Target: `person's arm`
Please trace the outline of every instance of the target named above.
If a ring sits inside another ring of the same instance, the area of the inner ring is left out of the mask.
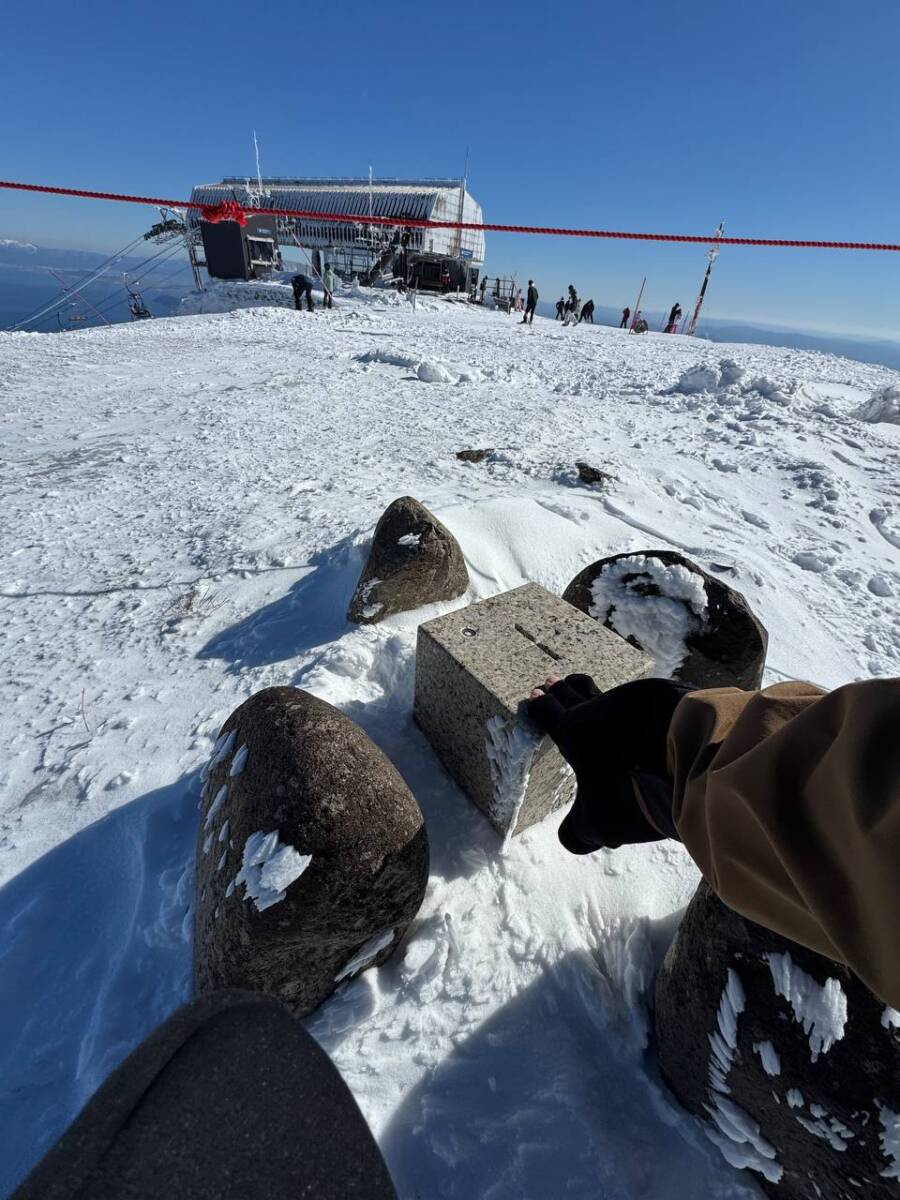
[[[559,829],[560,841],[576,854],[669,836],[679,838],[720,898],[742,915],[820,953],[844,962],[890,1006],[900,1009],[900,679],[850,684],[830,693],[807,683],[785,683],[754,693],[728,688],[690,691],[664,680],[637,681],[590,699],[571,697],[571,679],[534,693],[529,714],[552,737],[575,770],[578,783],[576,800]]]
[[[720,688],[687,695],[675,711],[668,737],[668,765],[673,787],[673,820],[681,840],[721,900],[746,917],[848,966],[889,1005],[900,1006],[900,679],[849,684],[828,694],[810,684],[784,683],[756,693]]]

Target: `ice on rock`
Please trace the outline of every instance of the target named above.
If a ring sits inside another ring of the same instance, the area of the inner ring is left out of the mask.
[[[375,603],[371,604],[367,603],[372,592],[382,581],[378,578],[374,578],[366,582],[363,588],[361,597],[362,609],[362,614],[367,620],[373,617],[384,608],[383,603]]]
[[[686,636],[703,630],[708,614],[708,600],[703,577],[680,564],[666,565],[650,556],[634,555],[608,564],[594,579],[591,589],[592,594],[591,615],[601,620],[606,617],[614,630],[624,638],[633,637],[644,650],[654,658],[658,676],[671,677],[687,655]],[[660,595],[646,595],[642,592],[648,582],[657,585]]]
[[[780,1075],[781,1069],[780,1059],[771,1041],[763,1041],[765,1042],[754,1043],[753,1049],[759,1055],[763,1068],[767,1074],[774,1077]]]
[[[375,936],[365,943],[335,977],[335,981],[339,982],[365,969],[394,939],[394,928],[390,928]]]
[[[304,855],[288,844],[280,844],[278,831],[271,832],[257,831],[249,836],[244,847],[242,867],[234,879],[235,885],[243,883],[245,887],[245,900],[252,899],[258,910],[262,911],[284,900],[287,888],[301,876],[311,862],[311,855]]]
[[[409,533],[400,537],[397,544],[402,546],[411,548],[419,546],[421,539],[421,534],[413,533]]]
[[[812,1061],[817,1061],[820,1053],[825,1053],[843,1036],[847,1018],[847,1000],[839,981],[830,977],[824,986],[819,984],[810,976],[794,964],[789,954],[766,954],[776,992],[790,1003],[796,1020],[803,1025],[804,1031],[808,1034]]]
[[[885,1158],[890,1160],[890,1164],[879,1172],[882,1177],[890,1179],[900,1179],[900,1115],[894,1112],[886,1106],[880,1105],[880,1115],[881,1131],[879,1135],[880,1144]]]
[[[888,1006],[883,1010],[881,1018],[881,1025],[885,1028],[900,1028],[900,1012]]]
[[[740,978],[734,970],[729,968],[717,1015],[717,1029],[709,1037],[711,1052],[709,1067],[709,1102],[705,1106],[714,1124],[704,1124],[704,1130],[731,1166],[756,1170],[771,1182],[778,1182],[784,1171],[775,1160],[776,1151],[761,1134],[759,1127],[743,1109],[727,1097],[730,1091],[727,1081],[737,1043],[738,1018],[745,1008],[745,993]]]
[[[505,850],[516,827],[519,812],[524,801],[535,754],[542,738],[520,721],[509,721],[497,715],[488,719],[486,726],[487,737],[486,748],[493,786],[493,800],[491,818],[498,828],[507,830]]]
[[[798,1114],[794,1115],[799,1124],[814,1136],[826,1141],[833,1149],[839,1152],[844,1152],[847,1148],[846,1144],[854,1135],[843,1123],[828,1114],[826,1110],[819,1105],[810,1106],[811,1118]]]
[[[786,1097],[789,1107],[794,1108],[802,1108],[805,1103],[803,1095],[797,1088],[790,1088],[787,1093]]]
[[[211,773],[228,755],[231,751],[236,737],[236,732],[233,730],[225,734],[221,735],[217,740],[214,746],[213,752],[208,765],[208,772]]]
[[[229,819],[226,819],[223,824],[218,837],[218,842],[223,843],[229,838],[230,824]]]
[[[205,818],[204,827],[208,829],[210,827],[221,808],[227,796],[227,786],[223,785],[217,792],[215,797],[212,802]]]
[[[242,745],[237,751],[232,762],[229,772],[229,777],[238,777],[243,771],[247,761],[249,753],[247,745]]]

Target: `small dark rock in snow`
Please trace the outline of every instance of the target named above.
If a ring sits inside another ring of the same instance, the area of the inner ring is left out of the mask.
[[[479,463],[483,461],[490,455],[494,453],[492,448],[486,449],[465,449],[456,453],[456,458],[462,461],[475,463]]]
[[[297,688],[275,687],[258,692],[227,719],[219,738],[221,753],[206,781],[198,841],[195,976],[199,993],[219,988],[241,988],[275,994],[298,1016],[311,1012],[334,991],[340,981],[388,958],[421,905],[428,877],[428,840],[421,811],[397,770],[356,724],[329,704]]]
[[[868,1200],[896,1199],[898,1183],[879,1136],[900,1110],[900,1028],[892,1024],[891,1011],[845,967],[748,921],[724,905],[704,881],[688,907],[657,981],[655,1018],[661,1074],[682,1104],[704,1122],[726,1154],[753,1152],[752,1141],[738,1142],[722,1130],[753,1131],[775,1151],[767,1179],[752,1171],[766,1192],[783,1200],[816,1200],[863,1196]],[[716,1123],[709,1110],[718,1113],[721,1124]],[[778,990],[795,996],[794,1004]]]
[[[452,599],[464,593],[469,585],[469,577],[461,549],[451,532],[418,501],[410,497],[401,497],[388,507],[377,524],[368,558],[349,606],[348,620],[360,624],[376,623],[393,614],[414,609],[426,604]]]
[[[563,598],[582,611],[602,620],[607,628],[612,628],[611,609],[602,614],[596,611],[591,586],[606,565],[640,556],[656,560],[664,567],[679,565],[702,577],[707,596],[707,617],[703,628],[685,636],[686,655],[672,677],[701,688],[731,686],[749,690],[760,686],[766,659],[768,633],[751,609],[743,595],[708,573],[691,560],[676,552],[667,550],[646,550],[612,556],[592,564],[580,572],[566,588]],[[641,584],[641,567],[635,564],[635,588],[646,595],[660,594],[657,586],[648,578],[645,585]]]
[[[580,481],[588,485],[599,485],[604,486],[613,480],[613,476],[582,461],[578,461],[575,465]]]

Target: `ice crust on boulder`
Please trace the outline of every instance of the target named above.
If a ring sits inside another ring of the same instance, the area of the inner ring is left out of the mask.
[[[302,854],[289,844],[280,844],[278,831],[270,832],[257,831],[249,836],[244,847],[242,868],[235,877],[234,884],[244,883],[245,889],[244,899],[252,899],[260,912],[284,900],[287,888],[299,878],[310,864],[313,856]]]
[[[608,620],[614,630],[624,638],[632,637],[655,660],[656,674],[671,678],[689,652],[684,640],[688,635],[702,630],[707,616],[707,595],[703,577],[680,564],[666,565],[651,556],[636,555],[609,564],[597,575],[591,587],[592,599],[590,614],[601,621],[609,613]],[[648,582],[657,585],[660,595],[644,595],[642,590]]]

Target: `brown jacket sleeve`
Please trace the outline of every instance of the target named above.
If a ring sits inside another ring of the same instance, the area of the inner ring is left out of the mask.
[[[807,683],[783,683],[756,693],[727,688],[699,691],[686,696],[677,707],[669,732],[669,767],[674,783],[674,819],[680,838],[719,897],[742,915],[820,953],[846,963],[884,1002],[900,1010],[900,678],[851,684],[829,693]]]

